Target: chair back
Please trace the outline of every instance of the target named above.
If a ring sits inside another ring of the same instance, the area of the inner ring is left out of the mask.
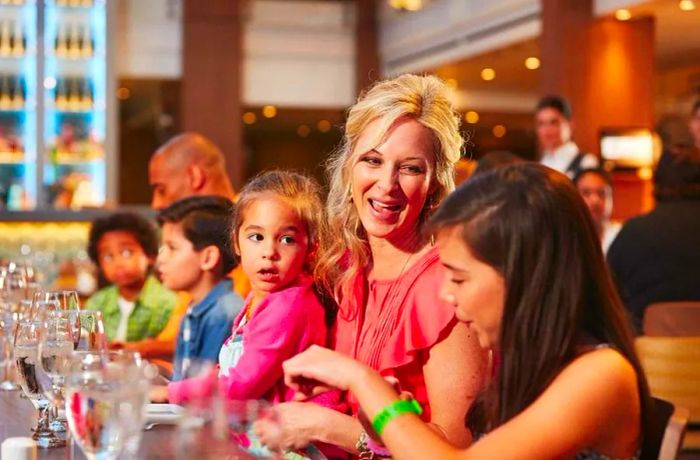
[[[659,302],[651,304],[645,310],[643,321],[643,329],[644,335],[651,336],[700,336],[700,301],[681,301],[677,302]]]
[[[667,401],[657,398],[653,398],[655,406],[657,426],[659,427],[659,435],[655,440],[655,444],[658,445],[658,460],[675,460],[682,446],[684,436],[688,421],[688,410],[679,406],[675,406]]]
[[[642,336],[635,339],[635,346],[647,378],[652,396],[663,399],[672,403],[676,406],[684,407],[689,410],[689,417],[690,423],[700,423],[700,337],[652,337]]]

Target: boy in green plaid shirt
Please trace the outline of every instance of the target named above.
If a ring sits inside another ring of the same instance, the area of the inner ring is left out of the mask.
[[[111,342],[132,342],[155,336],[164,328],[172,312],[176,302],[176,294],[164,287],[150,272],[158,250],[158,236],[155,226],[145,218],[135,213],[122,212],[96,219],[91,226],[87,253],[99,268],[100,274],[111,284],[95,293],[86,303],[86,308],[100,310],[103,314],[107,339]]]

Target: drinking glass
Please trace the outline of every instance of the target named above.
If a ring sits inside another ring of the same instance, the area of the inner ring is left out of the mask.
[[[98,310],[79,310],[78,313],[80,328],[80,336],[75,350],[86,351],[98,351],[102,352],[107,350],[107,344],[103,319],[102,312]]]
[[[50,311],[41,332],[38,348],[39,365],[37,369],[38,381],[45,396],[49,399],[53,406],[53,419],[50,423],[51,429],[56,432],[65,432],[66,428],[65,419],[60,421],[58,409],[65,407],[64,392],[64,382],[69,370],[69,366],[74,347],[71,312],[63,311]]]
[[[16,376],[14,358],[14,337],[16,329],[16,323],[12,313],[0,309],[0,391],[14,391],[20,389],[19,385],[16,382]]]
[[[209,389],[200,393],[196,398],[187,400],[183,417],[178,421],[178,434],[175,436],[177,459],[197,458],[203,460],[225,458],[281,458],[281,452],[273,452],[265,447],[253,432],[253,424],[259,422],[266,423],[270,428],[279,427],[279,419],[273,407],[265,401],[249,400],[230,400],[220,392],[214,378]],[[211,364],[196,361],[185,377],[196,377],[211,374]]]
[[[15,359],[22,389],[35,407],[39,412],[39,420],[32,437],[37,442],[38,446],[44,448],[65,446],[65,442],[57,437],[49,427],[49,417],[50,403],[43,391],[38,379],[40,371],[38,348],[41,336],[45,323],[41,321],[21,321],[18,326],[14,343]]]
[[[139,384],[132,379],[134,366],[122,363],[105,361],[106,353],[75,352],[71,371],[66,380],[66,410],[71,433],[85,455],[89,460],[114,460],[120,455],[134,430],[135,421],[142,420],[145,403],[147,396],[148,386]]]
[[[39,291],[34,294],[34,300],[54,301],[58,303],[60,309],[67,310],[80,308],[79,301],[79,296],[77,291],[69,290],[64,290],[62,291]]]
[[[27,293],[26,289],[27,283],[26,277],[23,271],[19,270],[12,262],[9,267],[0,279],[0,296],[3,302],[5,310],[15,313],[19,307],[19,303],[21,300],[26,298]]]

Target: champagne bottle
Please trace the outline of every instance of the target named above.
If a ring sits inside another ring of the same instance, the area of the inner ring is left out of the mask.
[[[90,111],[93,107],[93,98],[89,79],[83,77],[83,85],[81,97],[81,109],[85,111]]]
[[[65,79],[61,79],[57,87],[55,101],[55,108],[62,111],[67,109],[66,83]]]
[[[14,82],[14,89],[12,97],[12,104],[13,108],[18,109],[22,109],[25,105],[25,101],[22,81],[21,77],[15,77]]]
[[[62,58],[66,56],[68,52],[67,40],[65,26],[60,26],[57,33],[56,46],[55,53],[57,57]]]
[[[79,92],[80,91],[79,87],[78,78],[70,78],[70,85],[68,93],[68,99],[67,103],[69,111],[80,111],[81,107],[81,100]]]
[[[2,21],[0,28],[0,56],[6,56],[10,55],[12,51],[11,36],[9,21]]]
[[[20,22],[16,22],[15,24],[13,54],[15,56],[20,56],[24,55],[25,51],[24,44],[24,36],[21,24]]]
[[[81,56],[85,58],[92,57],[93,53],[93,49],[91,32],[89,26],[83,28],[81,51]]]
[[[8,76],[3,74],[0,84],[0,110],[7,110],[11,108],[12,104],[8,79]]]
[[[68,54],[70,58],[75,59],[79,58],[81,53],[80,48],[80,38],[79,34],[78,25],[72,24],[69,28],[70,32],[70,36],[68,42]]]

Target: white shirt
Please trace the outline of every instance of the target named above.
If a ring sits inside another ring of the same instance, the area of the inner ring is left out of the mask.
[[[119,325],[116,332],[115,337],[116,341],[124,342],[127,340],[128,326],[128,321],[129,317],[133,310],[135,305],[135,301],[129,301],[119,296],[117,302],[121,312]]]
[[[553,151],[543,153],[540,163],[546,166],[566,174],[571,178],[572,175],[567,169],[581,149],[572,141],[568,141]],[[580,169],[594,168],[600,166],[596,156],[586,152],[580,164]]]
[[[604,255],[605,253],[606,255],[610,246],[621,229],[622,228],[622,224],[618,222],[606,221],[604,225],[601,241],[602,246]]]

